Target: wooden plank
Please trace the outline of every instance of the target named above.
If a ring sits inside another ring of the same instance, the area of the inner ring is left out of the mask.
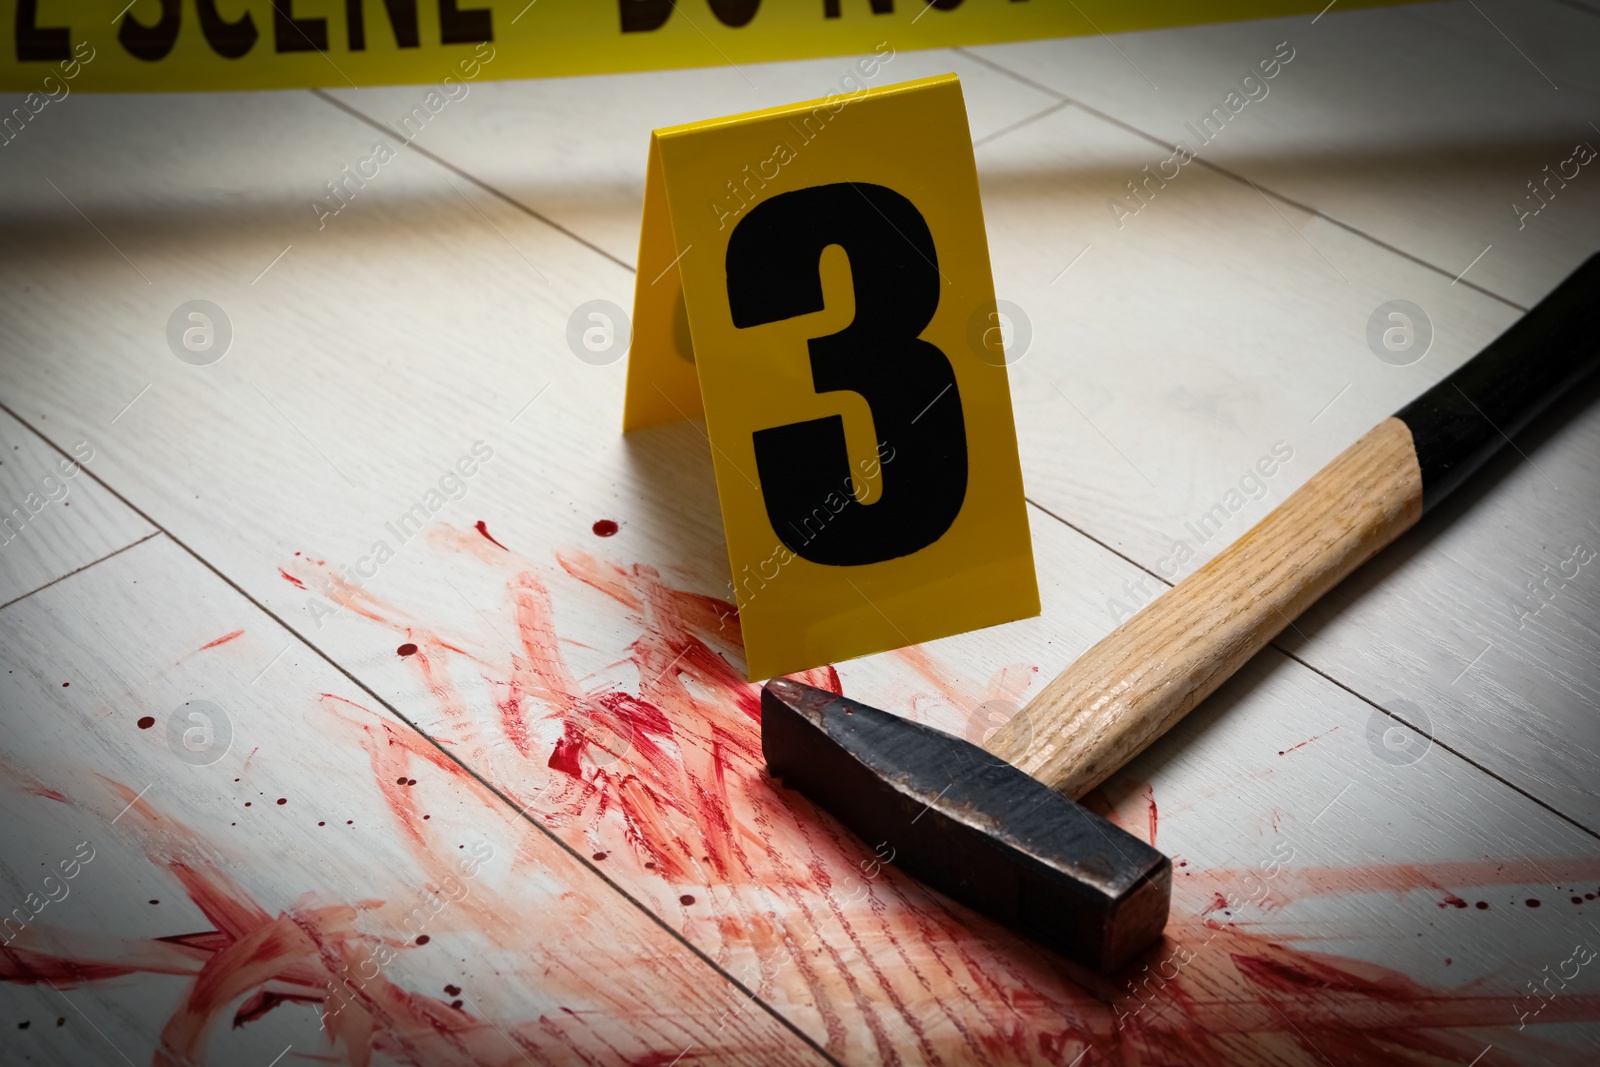
[[[76,456],[70,450],[80,442],[68,442],[64,457],[11,417],[0,411],[0,561],[0,605],[6,604],[154,533],[154,528],[91,480],[79,477],[83,462],[92,463],[95,453],[85,440]]]
[[[99,312],[64,320],[55,305],[20,308],[17,328],[30,339],[58,327],[58,358],[0,367],[0,382],[44,416],[51,435],[90,427],[122,392],[142,338],[207,279],[238,279],[217,299],[240,324],[238,353],[207,369],[155,365],[156,387],[119,423],[104,477],[273,612],[538,817],[602,871],[834,1054],[847,1061],[1069,1062],[1091,1044],[1110,1059],[1288,1063],[1316,1061],[1316,1049],[1403,1059],[1403,1041],[1467,1062],[1488,1043],[1575,1064],[1593,1056],[1589,974],[1516,1032],[1522,985],[1566,959],[1592,904],[1556,909],[1554,892],[1591,878],[1592,839],[1440,749],[1399,770],[1367,742],[1374,709],[1297,664],[1266,656],[1106,787],[1097,803],[1180,857],[1174,941],[1198,952],[1144,1012],[1125,986],[1086,986],[1031,947],[925,892],[762,774],[740,659],[706,445],[691,423],[618,439],[622,366],[589,367],[565,350],[565,317],[581,296],[626,301],[630,275],[503,204],[446,186],[439,171],[404,154],[317,232],[302,200],[371,134],[310,96],[269,97],[89,100],[31,149],[36,167],[81,172],[90,148],[117,162],[118,190],[91,186],[87,213],[168,291],[153,297],[98,235],[28,265],[54,301]],[[1144,578],[1134,567],[1034,511],[1043,617],[839,667],[852,695],[978,737],[1113,624],[1105,606]],[[215,191],[141,163],[200,131],[216,153]],[[1299,873],[1272,876],[1279,907],[1217,916],[1213,893],[1241,894],[1275,858]],[[1295,276],[1293,237],[1253,247],[1265,275]],[[20,183],[7,191],[18,215],[66,211]],[[0,248],[0,272],[21,271],[14,226]],[[428,513],[425,533],[389,530],[416,505]],[[296,246],[253,287],[248,280],[291,238]],[[158,224],[163,211],[198,221],[183,229]],[[1455,909],[1445,892],[1491,905]],[[465,456],[472,473],[441,480]]]
[[[463,769],[165,537],[155,539],[0,612],[8,729],[0,743],[0,811],[13,831],[0,858],[8,910],[0,962],[0,998],[10,1055],[28,1063],[157,1062],[543,1063],[620,1061],[823,1062],[801,1039],[759,1008],[744,1010],[745,995]]]
[[[851,91],[856,85],[881,86],[954,71],[961,77],[974,139],[985,138],[1055,103],[1053,98],[951,50],[904,51],[888,40],[875,56],[612,76],[474,84],[425,124],[406,119],[422,95],[416,86],[327,91],[325,95],[381,124],[412,133],[418,144],[630,265],[636,261],[643,195],[646,151],[652,129]],[[881,60],[864,79],[858,66],[863,59]]]
[[[1579,142],[1600,150],[1600,82],[1595,81],[1593,57],[1600,46],[1600,11],[1570,2],[1459,1],[1363,10],[1331,9],[1315,20],[1301,16],[1135,34],[985,47],[973,53],[1132,126],[1162,145],[1186,144],[1200,156],[1454,275],[1527,307],[1600,246],[1600,179],[1594,165],[1568,162]],[[1123,181],[1144,177],[1114,172],[1096,184],[1100,197],[1134,203]],[[1240,88],[1242,79],[1281,52],[1294,58],[1271,79]],[[1213,107],[1224,109],[1216,135],[1199,127]],[[1171,154],[1151,144],[1144,161],[1154,165]]]

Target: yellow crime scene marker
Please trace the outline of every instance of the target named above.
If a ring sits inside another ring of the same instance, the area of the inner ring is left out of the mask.
[[[1013,418],[969,129],[959,79],[946,75],[654,132],[650,148],[624,421],[626,431],[703,413],[712,454],[750,675],[758,679],[1038,614],[1039,605]]]

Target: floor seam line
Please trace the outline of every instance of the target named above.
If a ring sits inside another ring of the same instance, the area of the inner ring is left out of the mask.
[[[414,150],[423,157],[466,180],[520,212],[540,222],[633,274],[638,273],[636,268],[578,233],[544,215],[456,164],[417,144],[414,138],[403,141],[403,147]],[[392,135],[397,132],[341,100],[328,94],[325,89],[310,89],[311,94],[376,130]]]
[[[1204,157],[1191,153],[1192,161],[1199,163],[1213,173],[1243,185],[1252,185],[1281,202],[1324,220],[1371,245],[1445,278],[1456,278],[1449,271],[1338,218],[1248,178]],[[964,48],[955,48],[962,54],[1029,87],[1049,94],[1063,102],[1160,148],[1176,151],[1178,147],[1124,120],[1010,70],[999,64]],[[1455,279],[1461,286],[1524,313],[1528,311],[1527,307],[1478,284],[1464,279]]]
[[[1266,645],[1369,706],[1398,721],[1472,767],[1591,837],[1600,839],[1600,833],[1513,782],[1425,730],[1420,728],[1345,682],[1304,659],[1296,652],[1283,646],[1275,638]],[[1165,585],[1170,591],[1174,583],[1030,498],[1026,501],[1046,515]]]
[[[142,537],[61,575],[0,605],[1,612],[73,576],[98,565],[151,539],[164,533],[159,527]]]

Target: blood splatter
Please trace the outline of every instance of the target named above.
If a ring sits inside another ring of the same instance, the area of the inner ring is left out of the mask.
[[[430,935],[422,934],[415,939],[415,944],[420,946],[428,944],[431,939]]]
[[[1193,948],[1193,959],[1158,990],[1150,1011],[1119,985],[1091,991],[1064,978],[1059,965],[1031,945],[939,898],[889,863],[876,875],[868,902],[842,907],[828,889],[859,873],[862,845],[822,820],[808,803],[766,780],[759,744],[759,689],[743,679],[738,618],[727,602],[673,588],[653,569],[570,555],[548,584],[538,563],[461,544],[477,561],[506,568],[506,599],[518,639],[509,657],[480,653],[468,657],[494,693],[492,714],[458,689],[438,635],[424,635],[416,619],[366,598],[364,612],[429,649],[417,661],[429,694],[439,703],[437,738],[485,767],[490,744],[526,759],[510,798],[582,855],[624,848],[652,873],[625,884],[664,917],[696,899],[683,888],[712,885],[720,913],[725,895],[733,911],[725,922],[672,917],[730,968],[771,959],[783,963],[767,996],[816,1015],[813,1033],[827,1051],[850,1062],[901,1047],[950,1062],[1070,1061],[1092,1044],[1111,1062],[1230,1064],[1250,1055],[1264,1062],[1318,1062],[1313,1045],[1339,1062],[1469,1062],[1490,1040],[1501,1050],[1535,1038],[1514,1033],[1521,972],[1477,977],[1470,987],[1431,987],[1388,967],[1318,952],[1222,918],[1244,871],[1189,867],[1174,900],[1166,940],[1146,961],[1152,974],[1175,944]],[[1547,864],[1476,863],[1285,868],[1272,883],[1283,898],[1544,883]],[[554,623],[553,582],[570,579],[595,608],[627,615],[630,643],[599,681],[568,667]],[[387,725],[366,727],[375,780],[401,827],[420,844],[424,830],[404,773],[412,760],[450,766],[440,752]],[[1547,1003],[1538,1024],[1600,1021],[1600,994],[1572,994]],[[945,693],[966,693],[921,649],[896,654]],[[1561,860],[1569,880],[1600,878],[1600,860]],[[838,674],[824,667],[801,678],[839,692]],[[1535,1057],[1554,1062],[1569,1050],[1539,1038]],[[922,1006],[914,1015],[887,1006],[908,989]],[[795,922],[811,922],[817,941],[791,940]],[[930,1039],[918,1019],[954,1020]],[[444,530],[451,536],[478,543],[471,530]],[[1011,1006],[1003,1020],[988,1006]]]
[[[608,519],[601,519],[593,523],[592,527],[592,531],[596,536],[603,537],[610,537],[616,534],[619,530],[619,526],[615,521]]]
[[[418,646],[412,642],[405,642],[398,646],[396,650],[398,655],[402,657],[408,657],[414,655],[418,650]]]
[[[1537,908],[1541,906],[1541,900],[1534,898],[1530,898],[1525,901],[1526,906],[1530,908]]]
[[[244,633],[244,629],[237,629],[208,642],[195,651],[202,651],[216,647],[234,640],[239,637]]]
[[[1333,728],[1320,734],[1307,739],[1284,750],[1279,750],[1278,755],[1283,756],[1307,745],[1337,730],[1339,726],[1334,726]]]
[[[446,995],[454,997],[461,993],[461,988],[453,984],[447,984],[442,988]]]
[[[1145,791],[1148,808],[1148,842],[1153,847],[1156,843],[1159,814],[1156,800],[1153,793],[1153,786],[1147,785]]]
[[[298,588],[302,590],[306,588],[303,582],[298,578],[290,574],[280,567],[278,572],[280,576]]]
[[[278,798],[276,802],[279,805],[285,805],[287,802],[286,798]]]
[[[504,550],[509,551],[506,546],[496,540],[490,533],[487,527],[486,521],[480,519],[475,524],[475,528],[482,537]]]
[[[139,729],[144,730],[149,729],[155,725],[155,717],[146,715],[138,719],[136,724]]]

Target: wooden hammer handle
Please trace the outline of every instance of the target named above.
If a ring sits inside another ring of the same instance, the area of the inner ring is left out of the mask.
[[[1409,427],[1393,416],[1378,425],[1320,471],[1229,547],[1116,629],[1066,669],[985,745],[1037,779],[1078,798],[1125,764],[1191,710],[1325,592],[1418,521],[1423,511],[1423,482]]]
[[[1491,457],[1503,443],[1578,382],[1600,369],[1600,255],[1595,255],[1489,346],[1339,455],[1232,545],[1113,631],[1060,675],[985,744],[988,750],[1071,797],[1082,796],[1164,733],[1324,593],[1416,522]]]

